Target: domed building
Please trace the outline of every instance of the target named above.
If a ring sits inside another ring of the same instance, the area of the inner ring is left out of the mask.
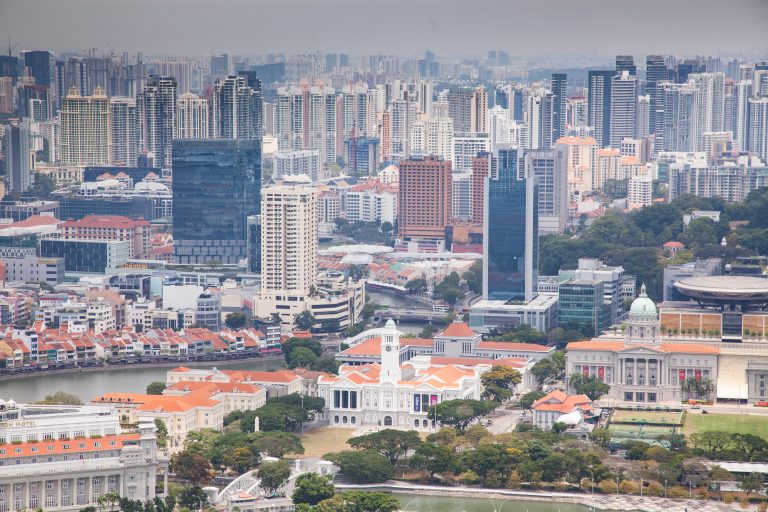
[[[630,308],[626,325],[626,340],[629,342],[656,342],[660,341],[660,328],[658,311],[654,302],[647,296],[645,284],[643,284],[639,295],[632,303]]]
[[[701,343],[671,342],[662,339],[658,307],[648,296],[646,286],[642,285],[639,296],[632,302],[626,323],[626,329],[622,332],[607,332],[589,341],[572,342],[567,345],[567,375],[576,374],[597,378],[611,386],[609,397],[620,401],[656,404],[663,402],[680,403],[685,397],[681,389],[682,382],[689,378],[717,382],[719,347]]]

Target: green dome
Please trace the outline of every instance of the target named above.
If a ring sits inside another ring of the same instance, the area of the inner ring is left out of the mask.
[[[657,316],[657,309],[654,302],[647,295],[644,283],[641,287],[641,291],[637,299],[632,302],[629,312],[630,316]]]

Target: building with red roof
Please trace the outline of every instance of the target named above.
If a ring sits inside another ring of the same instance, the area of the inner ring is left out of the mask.
[[[89,215],[79,220],[68,220],[61,225],[61,237],[65,239],[73,239],[105,241],[129,241],[129,258],[150,258],[151,236],[149,222],[143,219],[135,220],[123,216]]]

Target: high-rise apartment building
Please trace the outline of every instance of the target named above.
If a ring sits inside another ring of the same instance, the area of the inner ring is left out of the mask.
[[[628,71],[622,71],[611,80],[610,123],[610,146],[613,148],[619,148],[624,138],[633,138],[635,134],[636,106],[637,98],[637,78]]]
[[[444,239],[446,226],[450,224],[452,213],[452,170],[451,161],[434,156],[428,156],[421,158],[414,157],[400,162],[398,214],[398,233],[401,239],[419,238],[434,239]]]
[[[456,133],[477,133],[486,132],[487,114],[487,93],[483,87],[475,88],[463,88],[450,91],[448,94],[449,116],[453,119],[454,125],[454,129]]]
[[[136,99],[125,97],[111,97],[110,101],[112,136],[112,155],[111,162],[116,165],[122,165],[132,167],[136,166],[139,142],[138,137],[137,114]]]
[[[472,161],[471,178],[471,210],[470,221],[477,226],[483,226],[485,217],[485,187],[487,179],[491,171],[491,166],[494,162],[493,154],[489,152],[483,152],[476,155]]]
[[[246,77],[240,76],[230,76],[216,81],[212,92],[211,111],[211,135],[215,138],[242,139],[250,139],[257,138],[262,129],[256,124],[262,120],[262,113],[256,111],[262,108],[261,94],[248,85]]]
[[[530,150],[524,152],[524,176],[528,179],[537,179],[538,193],[537,203],[538,213],[538,230],[539,234],[556,233],[564,233],[567,224],[568,214],[568,189],[567,154],[566,148],[559,144],[551,149],[543,150]]]
[[[251,113],[253,117],[252,124],[254,128],[256,137],[264,137],[266,125],[265,120],[265,105],[263,99],[262,80],[258,72],[254,70],[239,71],[238,74],[246,79],[246,84],[252,89],[254,93],[252,98]]]
[[[731,116],[732,118],[732,123],[734,143],[738,149],[747,149],[749,142],[748,132],[749,124],[749,100],[752,98],[753,82],[749,80],[743,80],[734,84],[734,88],[732,104],[733,111]]]
[[[694,149],[698,151],[705,150],[704,145],[703,134],[709,132],[722,132],[724,120],[725,78],[723,73],[691,73],[688,77],[688,83],[696,89],[696,135]]]
[[[553,140],[553,124],[554,116],[553,112],[554,98],[552,92],[543,88],[538,88],[531,91],[527,99],[526,119],[529,130],[528,135],[528,149],[548,149],[552,146]]]
[[[172,142],[175,137],[177,89],[175,78],[169,77],[151,76],[137,99],[137,104],[139,121],[140,149],[153,153],[156,166],[168,169],[172,167]]]
[[[82,96],[75,89],[71,89],[69,93],[63,100],[60,114],[61,130],[61,163],[67,165],[105,165],[110,163],[112,150],[112,131],[110,101],[103,89],[97,88],[91,96]]]
[[[173,219],[174,257],[177,262],[184,264],[200,264],[205,263],[236,264],[248,256],[247,216],[259,214],[259,189],[261,181],[261,140],[205,139],[176,139],[173,143]]]
[[[177,118],[176,137],[184,139],[204,139],[209,137],[209,105],[208,100],[191,93],[186,93],[179,96],[177,103]]]
[[[261,296],[279,294],[294,297],[294,300],[301,301],[311,293],[311,289],[316,285],[318,267],[317,254],[317,193],[314,188],[294,186],[277,186],[263,188],[261,202],[261,243],[262,273]]]
[[[593,128],[595,137],[600,147],[604,147],[610,144],[611,138],[610,134],[611,122],[611,89],[612,79],[615,74],[614,70],[593,70],[588,72],[588,124]]]
[[[280,88],[277,92],[277,102],[275,108],[274,134],[277,139],[279,151],[285,151],[307,149],[316,149],[320,151],[322,163],[334,163],[336,159],[336,120],[336,94],[333,88],[320,85],[311,87],[304,83],[302,87]]]
[[[417,116],[416,112],[417,108],[416,102],[408,98],[393,100],[390,106],[390,160],[394,162],[398,162],[405,159],[412,153],[410,145],[410,139],[413,126]]]
[[[566,121],[567,80],[567,74],[563,73],[552,73],[551,88],[553,96],[553,115],[552,128],[553,134],[550,141],[555,141],[565,135]]]
[[[5,132],[3,138],[3,151],[5,166],[5,173],[7,186],[7,190],[11,192],[23,192],[27,190],[31,184],[31,176],[30,129],[29,121],[25,119],[20,121],[15,121],[10,124],[5,126]]]
[[[454,135],[454,122],[448,115],[447,104],[436,104],[432,110],[434,115],[421,114],[413,124],[411,130],[411,140],[410,149],[413,154],[431,155],[437,155],[447,160],[452,159],[452,143]]]
[[[749,100],[749,151],[758,154],[763,161],[768,161],[768,97],[754,98]]]
[[[688,84],[661,83],[660,97],[663,102],[663,121],[662,142],[661,146],[664,151],[693,151],[695,147],[697,124],[696,107],[697,89]]]
[[[650,117],[651,100],[649,95],[637,96],[635,127],[635,138],[647,138],[651,132]]]
[[[518,150],[510,148],[499,148],[495,157],[496,161],[488,178],[485,205],[483,272],[483,299],[531,301],[536,295],[538,276],[538,210],[537,206],[538,190],[536,177],[524,178],[518,177]]]

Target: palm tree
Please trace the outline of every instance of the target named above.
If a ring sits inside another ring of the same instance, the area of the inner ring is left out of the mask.
[[[686,400],[690,398],[691,393],[697,390],[698,381],[694,378],[688,377],[681,382],[681,390],[684,394]]]
[[[713,381],[709,379],[704,379],[697,382],[697,392],[699,396],[709,400],[711,395],[715,388],[715,385]]]

